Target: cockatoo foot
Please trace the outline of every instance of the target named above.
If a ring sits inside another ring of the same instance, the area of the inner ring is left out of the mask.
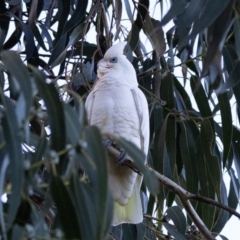
[[[126,152],[124,150],[120,150],[120,154],[118,160],[118,164],[120,165],[124,165],[125,159],[126,161]]]
[[[105,149],[107,149],[111,146],[112,146],[114,142],[113,141],[112,139],[105,139],[103,142]]]

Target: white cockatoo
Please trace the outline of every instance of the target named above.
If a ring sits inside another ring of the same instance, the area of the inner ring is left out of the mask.
[[[113,140],[121,137],[132,142],[145,153],[146,158],[145,163],[146,165],[149,142],[149,114],[147,101],[142,91],[138,88],[138,84],[135,71],[132,65],[123,53],[127,42],[120,42],[109,49],[105,54],[103,59],[99,61],[97,70],[98,80],[86,100],[86,107],[89,124],[97,126],[100,130],[105,138]],[[116,157],[109,155],[109,186],[114,202],[114,215],[112,225],[115,226],[124,223],[131,223],[136,224],[143,221],[143,214],[140,195],[140,189],[142,181],[142,176],[123,164],[119,164]]]

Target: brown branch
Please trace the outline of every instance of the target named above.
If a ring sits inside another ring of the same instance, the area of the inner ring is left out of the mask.
[[[154,172],[160,182],[160,183],[169,188],[169,189],[180,197],[180,194],[186,200],[194,200],[210,204],[214,206],[216,206],[223,209],[227,211],[235,216],[240,219],[240,213],[239,213],[234,209],[219,202],[209,198],[202,196],[198,194],[193,194],[187,191],[177,184],[168,178],[161,174],[156,171],[150,167],[147,167]],[[125,165],[129,167],[139,174],[141,174],[134,164],[129,160],[127,160],[127,162]],[[111,146],[108,150],[113,154],[117,156],[118,156],[119,152],[116,148],[112,147]]]
[[[170,179],[161,174],[150,167],[148,167],[148,169],[154,172],[160,183],[164,185],[178,196],[181,202],[187,213],[199,230],[203,236],[207,239],[215,239],[215,238],[211,233],[210,231],[203,222],[193,207],[190,201],[191,200],[195,200],[207,203],[221,208],[229,212],[239,218],[240,218],[240,214],[233,209],[227,206],[212,199],[201,196],[197,194],[193,194],[187,191],[176,183]],[[141,173],[139,171],[131,160],[127,159],[127,163],[126,166],[127,166],[139,173]],[[118,157],[120,153],[119,150],[111,146],[111,147],[108,148],[108,151]]]
[[[153,171],[161,184],[162,184],[168,188],[178,196],[187,213],[199,230],[206,239],[215,239],[214,237],[198,215],[188,198],[189,193],[187,191],[177,184],[170,179],[161,174],[149,167],[149,169]]]
[[[188,199],[190,199],[210,204],[218,207],[223,209],[223,210],[227,211],[240,219],[240,213],[239,213],[235,210],[232,208],[221,203],[209,198],[196,194],[187,193],[189,194]]]

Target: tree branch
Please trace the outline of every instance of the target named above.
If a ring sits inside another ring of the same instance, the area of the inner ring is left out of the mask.
[[[187,193],[189,194],[188,199],[190,199],[210,204],[218,207],[223,209],[224,210],[225,210],[232,214],[240,219],[240,213],[239,213],[235,210],[232,208],[221,203],[209,198],[196,194]]]
[[[215,239],[208,228],[205,225],[202,220],[198,215],[191,203],[190,200],[194,200],[203,202],[216,206],[225,210],[229,212],[234,215],[240,219],[240,214],[232,208],[229,207],[223,204],[212,199],[201,196],[197,194],[193,194],[187,191],[183,188],[170,179],[161,174],[150,167],[147,168],[152,171],[153,171],[160,183],[164,185],[178,196],[187,213],[199,230],[206,239]],[[125,160],[127,160],[125,166],[129,167],[139,174],[141,174],[132,161],[128,159]],[[108,147],[108,151],[118,157],[120,153],[119,150],[112,146]]]
[[[188,198],[188,192],[180,186],[168,178],[149,167],[149,169],[153,171],[161,184],[162,184],[174,192],[179,198],[187,213],[199,230],[206,239],[215,239],[214,237],[198,215],[194,208],[193,208],[191,203]]]

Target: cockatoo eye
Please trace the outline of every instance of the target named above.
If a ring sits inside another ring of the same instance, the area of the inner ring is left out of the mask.
[[[114,57],[110,59],[110,63],[117,63],[118,59],[117,57]]]

